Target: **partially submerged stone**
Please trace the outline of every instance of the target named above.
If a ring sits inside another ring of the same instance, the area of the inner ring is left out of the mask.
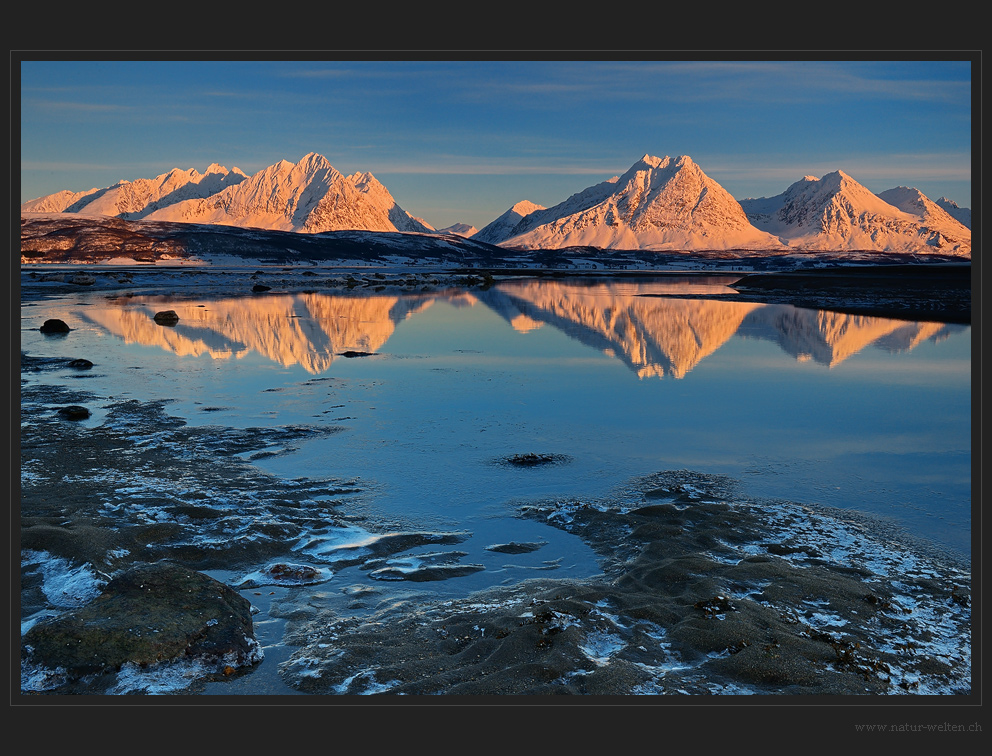
[[[64,419],[74,421],[87,419],[92,415],[89,409],[80,405],[71,405],[69,406],[62,407],[58,410],[58,414]]]
[[[170,326],[175,325],[180,319],[177,313],[173,310],[171,310],[158,312],[152,317],[157,324]]]
[[[68,333],[71,329],[65,322],[60,319],[47,319],[39,329],[42,333],[49,334],[55,334]]]
[[[546,464],[555,461],[555,456],[548,454],[524,453],[511,456],[506,460],[511,464],[519,466],[532,466]]]

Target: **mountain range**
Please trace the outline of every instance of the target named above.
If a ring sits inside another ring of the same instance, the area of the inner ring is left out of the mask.
[[[876,195],[843,171],[801,178],[776,197],[736,200],[688,157],[643,157],[622,174],[587,188],[548,209],[523,199],[480,230],[459,223],[441,230],[401,209],[387,189],[369,172],[343,176],[323,156],[311,152],[296,163],[283,160],[252,175],[212,163],[204,174],[176,169],[155,178],[119,182],[111,187],[80,192],[62,191],[21,204],[22,213],[113,217],[128,221],[151,221],[239,227],[312,234],[349,230],[412,234],[454,234],[508,249],[548,250],[578,248],[660,251],[850,251],[859,250],[971,257],[970,211],[942,198],[935,203],[916,189],[899,186]]]

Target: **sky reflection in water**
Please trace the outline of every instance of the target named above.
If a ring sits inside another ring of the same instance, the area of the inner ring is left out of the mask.
[[[420,294],[299,293],[198,300],[130,297],[113,300],[73,298],[24,310],[22,348],[31,354],[65,356],[58,345],[30,331],[48,317],[61,317],[77,330],[74,349],[98,365],[86,388],[113,398],[178,398],[169,410],[197,423],[245,426],[302,423],[342,425],[346,432],[303,444],[296,452],[259,463],[281,475],[359,476],[378,485],[380,514],[470,528],[482,538],[508,535],[512,501],[541,496],[601,497],[637,475],[682,468],[737,477],[750,493],[847,508],[893,519],[916,534],[970,554],[971,330],[968,326],[900,321],[773,305],[671,297],[699,293],[702,282],[685,282],[503,282],[485,291],[456,289]],[[493,463],[502,456],[528,452],[566,454],[572,462],[540,470],[510,470]],[[151,315],[162,309],[175,309],[181,319],[175,328],[157,326]],[[375,353],[358,359],[341,356],[346,350]]]

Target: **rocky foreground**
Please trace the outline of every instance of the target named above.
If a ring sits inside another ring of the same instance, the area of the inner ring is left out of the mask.
[[[284,644],[293,652],[278,672],[288,686],[309,695],[666,695],[757,694],[790,695],[967,694],[971,691],[970,575],[968,566],[877,529],[877,524],[782,501],[757,501],[741,496],[732,480],[677,470],[631,482],[617,497],[592,501],[533,501],[518,512],[579,535],[601,555],[603,574],[588,580],[535,579],[446,602],[409,587],[449,577],[442,564],[411,578],[398,574],[363,588],[327,584],[343,561],[324,571],[300,563],[290,547],[315,527],[369,527],[348,506],[357,490],[343,481],[278,481],[260,473],[236,455],[271,441],[254,431],[187,427],[157,406],[125,401],[112,408],[104,424],[86,431],[56,411],[63,405],[86,405],[86,392],[27,387],[22,404],[22,692],[39,694],[197,692],[205,682],[248,677],[262,660],[251,626],[265,619],[244,598],[260,585],[287,587],[267,613],[287,623]],[[352,564],[370,572],[388,566],[385,557],[458,538],[457,534],[409,533],[386,539]],[[313,431],[295,428],[269,431],[289,445]],[[201,572],[221,569],[243,577],[225,586]],[[46,577],[58,562],[63,569],[63,596]],[[27,359],[22,369],[65,369]]]

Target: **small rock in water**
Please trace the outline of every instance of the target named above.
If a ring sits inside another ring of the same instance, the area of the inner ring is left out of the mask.
[[[372,356],[376,353],[361,351],[350,350],[339,353],[339,356],[350,358],[363,357],[368,356]]]
[[[156,323],[167,326],[174,326],[180,319],[177,313],[171,309],[167,311],[162,311],[155,314],[153,318]]]
[[[57,334],[68,333],[71,329],[65,322],[59,319],[50,319],[45,321],[39,330],[43,333],[50,334]]]
[[[69,367],[77,369],[89,369],[93,367],[93,363],[87,359],[79,358],[78,359],[74,359],[68,363]]]
[[[544,454],[527,453],[511,456],[507,461],[514,465],[527,466],[546,464],[554,461],[554,456],[549,454]]]
[[[252,288],[252,292],[262,292],[267,291],[271,289],[271,287],[261,284],[255,284]]]
[[[89,409],[83,406],[75,405],[59,408],[58,413],[62,418],[69,420],[81,420],[89,418],[91,414]]]
[[[308,581],[316,579],[320,576],[320,571],[310,566],[281,563],[277,563],[267,568],[266,572],[272,577],[278,580],[299,581]]]
[[[501,544],[492,544],[486,547],[486,550],[500,553],[513,554],[521,554],[535,551],[546,545],[547,541],[535,542],[528,542],[524,543],[514,541]]]

